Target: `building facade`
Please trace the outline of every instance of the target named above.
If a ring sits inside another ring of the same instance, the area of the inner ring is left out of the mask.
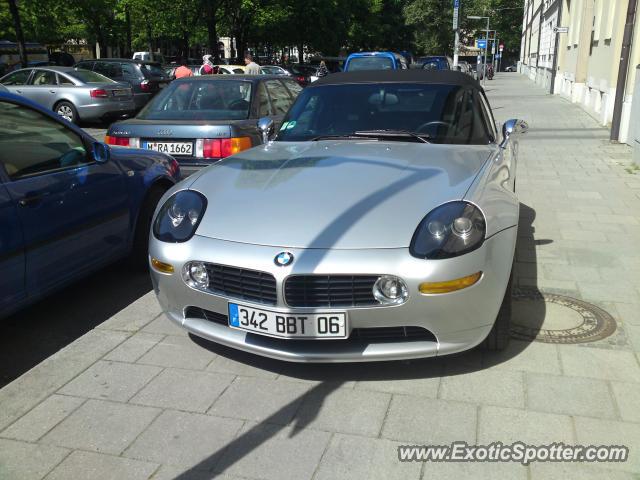
[[[612,121],[624,31],[629,3],[638,0],[525,0],[520,61],[519,70],[537,83],[581,106],[604,126],[610,126]],[[632,96],[636,79],[636,66],[640,61],[640,47],[635,40],[640,38],[640,22],[634,22],[628,72],[626,81],[618,141],[631,143],[629,132]],[[554,27],[562,27],[568,31],[556,31]]]

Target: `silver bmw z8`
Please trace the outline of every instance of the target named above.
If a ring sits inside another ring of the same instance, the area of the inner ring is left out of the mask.
[[[249,352],[283,360],[302,362],[333,362],[395,360],[453,354],[482,344],[489,349],[503,349],[508,343],[511,311],[511,280],[520,206],[515,191],[518,136],[529,128],[523,120],[507,120],[499,136],[486,96],[478,83],[466,74],[447,71],[409,70],[341,73],[322,78],[302,91],[275,133],[272,119],[257,121],[265,144],[220,161],[172,187],[158,204],[150,238],[149,258],[155,292],[167,317],[196,336]]]

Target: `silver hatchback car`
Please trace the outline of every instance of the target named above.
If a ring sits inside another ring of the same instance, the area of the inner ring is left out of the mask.
[[[528,130],[525,122],[513,119],[505,123],[500,137],[483,90],[470,76],[454,71],[405,70],[340,73],[325,77],[303,90],[285,117],[274,138],[198,172],[169,190],[158,204],[149,249],[154,289],[167,317],[191,333],[225,345],[282,360],[312,362],[395,360],[451,354],[482,344],[495,351],[507,347],[511,309],[511,279],[520,207],[515,191],[518,134]],[[273,128],[272,120],[264,118],[258,122],[266,137]]]
[[[0,82],[12,93],[21,95],[54,111],[67,120],[76,123],[80,121],[98,121],[128,116],[134,113],[135,107],[132,91],[129,85],[116,82],[97,73],[86,70],[67,67],[52,66],[21,69],[0,78]]]

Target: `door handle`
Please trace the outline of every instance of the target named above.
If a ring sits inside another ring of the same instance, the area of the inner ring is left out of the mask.
[[[50,193],[46,192],[39,194],[32,192],[28,192],[23,198],[18,201],[18,204],[23,207],[31,207],[36,205],[40,203],[44,197],[48,196]]]
[[[55,90],[50,90],[49,92],[53,94],[57,93],[56,92]]]
[[[17,93],[22,93],[22,90],[16,90]]]

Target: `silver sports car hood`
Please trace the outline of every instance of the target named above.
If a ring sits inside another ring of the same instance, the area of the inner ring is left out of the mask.
[[[407,247],[418,224],[431,209],[445,202],[462,198],[478,172],[493,150],[490,146],[435,145],[421,143],[338,140],[313,142],[278,142],[249,150],[210,167],[197,178],[190,188],[204,193],[208,202],[206,213],[196,233],[202,236],[245,243],[297,248],[329,248],[342,249]]]

